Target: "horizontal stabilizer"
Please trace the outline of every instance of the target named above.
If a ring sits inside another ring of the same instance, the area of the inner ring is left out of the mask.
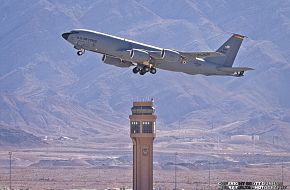
[[[179,52],[181,56],[186,58],[187,59],[203,58],[210,57],[217,57],[224,56],[224,54],[219,52]]]
[[[241,72],[243,71],[254,70],[254,69],[246,67],[218,67],[220,68],[216,68],[220,71],[221,71],[229,73]]]

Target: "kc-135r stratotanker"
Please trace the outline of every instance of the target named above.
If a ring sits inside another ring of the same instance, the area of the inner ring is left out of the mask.
[[[245,71],[252,70],[252,68],[244,67],[232,67],[234,61],[243,40],[245,36],[234,34],[216,51],[212,52],[186,52],[168,49],[165,49],[149,45],[126,39],[98,32],[90,30],[80,29],[76,29],[69,32],[61,34],[63,38],[72,44],[77,51],[77,55],[82,56],[86,51],[92,51],[103,55],[102,61],[107,64],[113,65],[119,67],[127,67],[134,66],[133,72],[142,75],[148,72],[155,74],[157,68],[170,71],[181,72],[193,75],[200,74],[209,76],[212,75],[219,75],[234,76],[238,77],[243,76]]]

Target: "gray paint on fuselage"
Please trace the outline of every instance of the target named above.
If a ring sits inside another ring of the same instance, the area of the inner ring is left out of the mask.
[[[97,40],[96,44],[96,48],[93,48],[93,49],[88,46],[84,46],[85,50],[87,48],[92,51],[96,51],[100,53],[105,54],[117,56],[122,56],[122,51],[134,49],[142,49],[150,51],[160,51],[163,49],[152,46],[145,44],[144,44],[123,38],[121,38],[114,36],[102,33],[86,30],[74,30],[72,31],[79,32],[78,34],[73,34],[71,35],[80,36],[84,36],[89,39],[95,39]],[[76,41],[72,43],[76,43]]]
[[[111,55],[117,57],[125,59],[124,51],[134,49],[141,49],[149,51],[162,51],[162,48],[160,48],[146,44],[141,43],[126,39],[106,34],[93,31],[85,30],[73,30],[71,35],[69,36],[68,41],[79,48],[81,48],[103,54]],[[216,66],[210,63],[206,63],[206,66],[204,61],[196,60],[197,59],[190,60],[185,64],[173,62],[165,62],[162,59],[158,60],[154,60],[155,67],[161,69],[178,72],[182,72],[193,75],[204,72],[215,74]],[[90,40],[94,40],[95,42],[90,43]],[[73,33],[77,31],[79,33]]]
[[[216,68],[217,66],[214,64],[208,63],[202,60],[195,59],[191,60],[190,60],[185,64],[173,62],[166,62],[166,64],[163,64],[165,63],[161,61],[159,62],[158,60],[156,66],[161,69],[178,72],[181,72],[193,75],[202,73],[207,72],[209,76],[210,75],[214,74],[218,74]]]
[[[115,57],[128,61],[131,61],[129,57],[130,50],[135,49],[139,49],[147,51],[160,51],[164,50],[161,48],[127,39],[114,36],[94,31],[81,29],[71,30],[66,40],[72,44],[78,49],[83,49]],[[181,72],[193,75],[197,74],[212,75],[234,75],[231,73],[229,73],[218,70],[218,67],[222,66],[213,62],[202,59],[197,58],[187,60],[186,65],[181,62],[168,62],[161,59],[155,59],[151,60],[152,64],[157,68],[177,72]]]

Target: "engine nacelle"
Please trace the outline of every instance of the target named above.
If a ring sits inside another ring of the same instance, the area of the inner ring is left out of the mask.
[[[150,56],[148,52],[142,50],[136,49],[134,49],[130,51],[130,57],[133,62],[145,62],[150,60]]]
[[[119,67],[129,67],[133,65],[131,62],[122,60],[118,58],[112,57],[107,55],[103,55],[102,60],[103,62],[107,64],[112,65]]]
[[[163,60],[170,62],[181,62],[182,60],[182,59],[181,55],[177,52],[173,50],[165,49],[163,49],[161,53],[161,56]]]

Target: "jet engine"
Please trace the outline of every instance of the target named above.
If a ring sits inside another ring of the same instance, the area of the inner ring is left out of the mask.
[[[180,54],[180,53],[177,52],[172,50],[164,49],[163,49],[161,53],[161,56],[163,60],[170,62],[179,62],[183,59],[182,58]]]
[[[148,52],[142,50],[136,49],[134,49],[130,51],[130,57],[133,62],[145,62],[150,60],[150,56]]]
[[[122,60],[118,58],[112,57],[107,55],[103,55],[102,60],[103,62],[107,64],[112,65],[119,67],[129,67],[133,65],[131,62]]]

